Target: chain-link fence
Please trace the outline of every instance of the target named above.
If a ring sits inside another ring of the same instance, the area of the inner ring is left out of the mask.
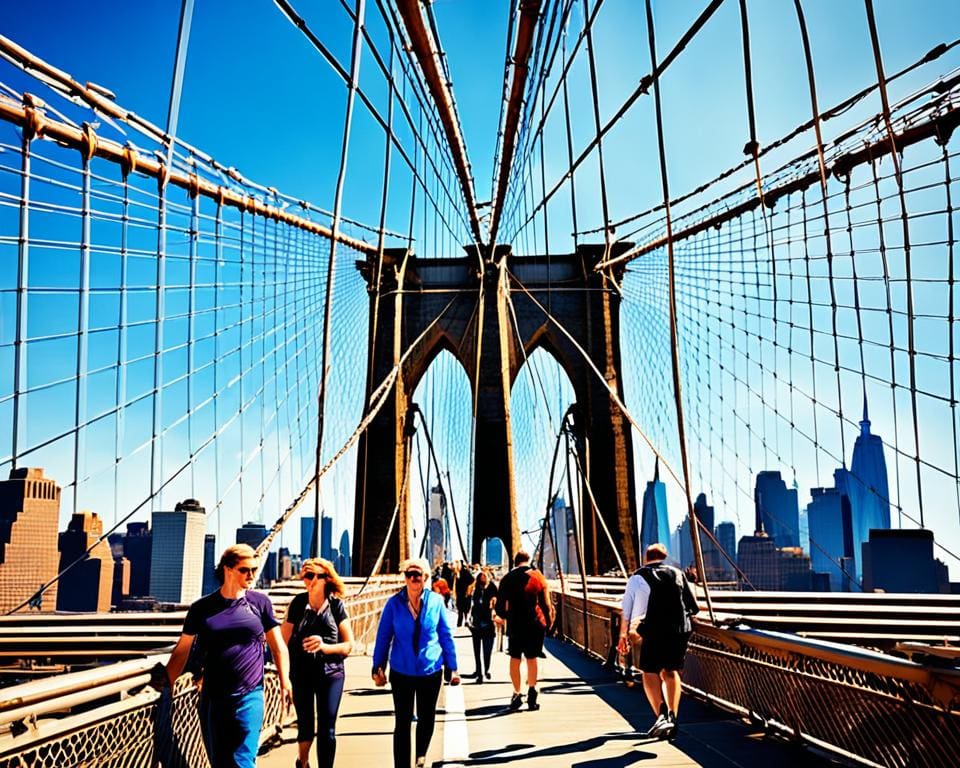
[[[205,768],[209,765],[202,742],[197,707],[198,692],[189,675],[182,676],[172,688],[159,692],[148,686],[152,665],[167,661],[164,654],[111,665],[99,669],[57,676],[45,680],[7,688],[0,703],[0,768]],[[395,577],[372,580],[362,593],[346,598],[358,650],[366,650],[372,642],[384,602],[395,592],[399,582]],[[277,733],[283,722],[279,682],[274,666],[268,664],[264,684],[265,708],[261,743]]]

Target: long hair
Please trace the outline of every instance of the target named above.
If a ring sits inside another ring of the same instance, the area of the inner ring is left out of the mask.
[[[216,580],[222,585],[224,582],[224,572],[225,568],[234,568],[240,560],[255,558],[256,556],[254,549],[247,544],[237,544],[229,547],[222,554],[215,571]]]
[[[325,595],[328,597],[332,595],[343,598],[345,591],[345,585],[342,579],[336,570],[332,562],[323,558],[310,558],[302,562],[301,571],[301,579],[304,573],[310,572],[316,574],[322,571],[328,574],[325,586]]]

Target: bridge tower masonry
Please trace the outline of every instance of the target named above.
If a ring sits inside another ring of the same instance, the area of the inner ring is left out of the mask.
[[[408,525],[409,490],[402,478],[409,476],[409,439],[414,427],[412,393],[434,358],[445,348],[461,363],[471,384],[475,419],[472,541],[466,543],[469,559],[479,562],[484,539],[499,536],[512,554],[520,545],[513,466],[510,391],[528,356],[541,346],[555,357],[570,379],[576,396],[574,434],[596,502],[596,510],[586,509],[584,535],[586,568],[598,574],[616,566],[616,557],[597,515],[601,516],[630,570],[639,563],[630,425],[609,393],[608,385],[623,399],[619,335],[619,295],[616,286],[623,274],[593,270],[605,254],[604,246],[581,246],[574,255],[514,257],[507,246],[497,246],[491,253],[468,247],[466,258],[421,259],[405,249],[386,250],[381,261],[372,256],[356,265],[367,281],[370,302],[367,389],[367,408],[372,405],[371,395],[414,342],[380,410],[360,439],[356,491],[354,556],[356,572],[370,573],[382,548],[395,508],[398,516],[386,549],[383,570],[393,569],[408,553],[404,535]],[[603,382],[584,360],[585,354],[603,377]],[[630,244],[616,246],[614,256]],[[585,505],[591,496],[584,489]]]

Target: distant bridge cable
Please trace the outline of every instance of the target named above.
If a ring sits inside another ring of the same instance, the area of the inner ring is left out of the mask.
[[[278,8],[296,28],[300,31],[349,88],[351,81],[350,74],[314,32],[304,18],[299,15],[288,0],[273,0]],[[410,157],[396,135],[391,129],[389,119],[385,119],[362,87],[358,85],[356,91],[368,112],[384,131],[388,142],[392,143],[404,160],[408,168],[425,189],[426,183],[415,163]],[[392,86],[394,82],[392,71],[384,63],[365,26],[362,26],[361,33],[368,45],[367,47],[387,82]],[[415,127],[409,108],[404,99],[399,99],[400,105],[417,146],[427,148],[420,131]],[[389,24],[385,24],[390,32],[391,46],[391,53],[398,47],[389,28]],[[440,169],[435,166],[431,157],[429,161],[436,176],[440,178]],[[439,202],[429,195],[430,199],[439,215]],[[452,225],[441,215],[445,225],[452,234]],[[352,17],[356,26],[356,14],[347,12]],[[442,190],[449,196],[449,191],[444,184]],[[467,220],[462,218],[463,225],[467,225]],[[378,3],[382,13],[384,8]]]
[[[318,397],[317,433],[315,467],[314,522],[313,540],[311,546],[313,556],[318,556],[321,524],[319,473],[322,459],[322,451],[331,341],[332,304],[336,259],[336,237],[331,241],[326,277],[320,379]],[[365,0],[356,0],[357,8],[354,26],[349,87],[347,95],[338,175],[335,188],[332,229],[335,236],[339,228],[342,199],[348,161],[355,96],[358,87],[362,48],[361,30],[365,13]]]
[[[658,73],[654,23],[651,0],[645,0],[651,70],[655,73],[653,80],[655,114],[657,133],[660,172],[666,222],[670,344],[674,395],[680,455],[683,474],[683,483],[697,568],[704,580],[704,592],[711,621],[716,621],[709,589],[706,584],[706,573],[696,516],[694,509],[690,483],[690,475],[681,385],[679,338],[677,323],[675,264],[672,235],[671,211],[669,204],[669,188],[660,93],[660,77]]]
[[[424,25],[423,18],[419,5],[420,0],[396,0],[396,6],[402,18],[412,52],[416,57],[431,94],[447,139],[448,146],[453,158],[470,221],[470,226],[477,244],[482,244],[484,240],[480,226],[471,170],[450,83],[441,75],[440,64],[443,54],[439,39],[434,37]]]
[[[529,61],[540,14],[541,0],[521,0],[519,9],[520,15],[512,61],[513,72],[508,100],[503,110],[505,114],[503,125],[503,139],[491,208],[489,239],[491,246],[495,246],[515,155],[517,138],[523,106],[523,100],[529,69]]]
[[[621,105],[613,116],[597,130],[596,134],[581,151],[563,175],[537,205],[518,229],[527,225],[532,219],[552,198],[599,144],[609,131],[615,127],[641,96],[648,95],[650,87],[655,77],[662,75],[705,25],[724,0],[712,0],[681,37],[667,56],[658,64],[657,68],[641,78],[640,83]],[[602,3],[598,3],[585,25],[582,36],[588,36],[597,12]],[[569,63],[561,75],[556,88],[560,89],[567,79],[569,68]],[[546,115],[537,128],[537,133],[541,133],[545,126]],[[570,59],[570,65],[576,57],[577,47],[575,46]],[[607,226],[605,221],[605,226],[594,231],[600,232]]]
[[[914,289],[912,273],[912,256],[910,230],[900,158],[898,154],[897,138],[893,127],[882,58],[872,0],[864,0],[873,52],[882,107],[882,116],[894,171],[901,217],[903,240],[902,248],[904,257],[908,348],[909,382],[914,443],[914,459],[916,471],[917,495],[921,528],[925,527],[924,523],[923,488],[920,463],[919,424],[917,397],[914,304]]]

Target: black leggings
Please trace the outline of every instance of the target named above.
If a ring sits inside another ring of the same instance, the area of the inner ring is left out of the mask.
[[[440,671],[428,676],[410,676],[391,670],[390,677],[391,687],[396,716],[393,742],[394,764],[395,768],[410,768],[410,731],[416,698],[417,721],[416,732],[416,757],[426,756],[435,726],[436,707],[442,680]]]
[[[336,748],[336,721],[344,687],[344,669],[340,667],[321,672],[301,673],[296,675],[293,680],[293,695],[297,718],[298,742],[312,741],[317,736],[316,751],[319,768],[333,768]]]
[[[490,668],[491,658],[495,634],[492,629],[482,634],[476,631],[473,632],[472,637],[475,665],[475,671],[478,677],[482,676],[484,671],[489,672]],[[483,665],[481,668],[481,644],[483,651]]]

